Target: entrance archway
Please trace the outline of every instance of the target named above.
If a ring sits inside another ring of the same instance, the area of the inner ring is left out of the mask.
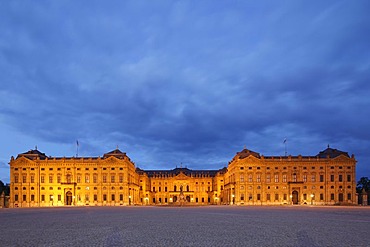
[[[175,203],[177,200],[177,196],[173,196],[173,202]]]
[[[186,201],[189,202],[190,202],[190,196],[186,196]]]
[[[293,204],[298,204],[299,202],[299,196],[298,191],[294,190],[292,193],[292,200]]]
[[[69,190],[66,194],[66,200],[65,198],[66,205],[72,205],[72,192],[70,191]]]

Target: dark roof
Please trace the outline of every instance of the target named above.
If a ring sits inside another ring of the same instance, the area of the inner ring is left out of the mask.
[[[253,156],[257,158],[260,158],[260,154],[256,152],[246,149],[241,150],[243,151],[237,153],[235,157],[236,158],[243,159],[248,157],[252,155]]]
[[[110,152],[104,154],[103,157],[103,158],[107,158],[112,156],[117,158],[121,159],[125,157],[126,157],[126,153],[124,153],[117,148],[117,149],[114,150]]]
[[[323,151],[319,152],[319,154],[317,154],[317,157],[322,158],[328,158],[326,157],[332,158],[339,157],[337,156],[343,155],[349,158],[349,156],[347,152],[344,152],[336,149],[330,148],[329,147]]]
[[[168,170],[140,170],[143,172],[147,174],[148,174],[149,177],[152,177],[156,175],[175,176],[179,175],[181,173],[185,174],[187,176],[194,176],[205,175],[213,177],[219,172],[222,172],[225,168],[217,170],[194,170],[186,168],[174,168],[176,169]]]
[[[17,158],[21,157],[25,157],[32,160],[39,158],[40,159],[46,159],[47,157],[44,152],[43,154],[42,152],[41,152],[36,149],[23,153],[18,155]]]

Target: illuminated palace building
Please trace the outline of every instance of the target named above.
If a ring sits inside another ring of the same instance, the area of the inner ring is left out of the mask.
[[[347,153],[329,147],[315,156],[264,156],[252,151],[245,149],[237,153],[229,163],[227,167],[217,170],[193,170],[186,168],[176,168],[172,170],[144,170],[137,168],[127,155],[118,149],[105,154],[101,157],[53,157],[47,156],[36,149],[18,155],[14,160],[13,156],[10,162],[11,184],[10,207],[82,206],[157,205],[271,205],[294,204],[324,205],[337,204],[356,204],[356,198],[355,168],[356,162],[354,155],[350,157]]]

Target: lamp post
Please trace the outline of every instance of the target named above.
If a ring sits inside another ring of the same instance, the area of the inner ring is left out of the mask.
[[[291,193],[290,198],[291,203],[293,206],[293,200],[292,202],[293,195]]]
[[[129,195],[129,205],[131,205],[131,195]]]
[[[235,196],[236,195],[232,194],[232,205],[234,205],[235,201]]]

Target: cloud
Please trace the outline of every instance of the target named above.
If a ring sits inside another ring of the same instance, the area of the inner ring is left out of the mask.
[[[274,3],[245,3],[223,4],[205,1],[198,4],[182,2],[161,2],[153,5],[129,2],[105,4],[94,3],[79,7],[77,3],[6,3],[0,13],[0,26],[4,30],[0,37],[0,69],[2,76],[0,87],[0,115],[3,127],[12,126],[17,133],[37,139],[41,142],[69,147],[78,138],[81,143],[81,155],[99,155],[112,149],[118,144],[141,166],[171,167],[182,162],[194,167],[217,167],[228,162],[244,145],[267,155],[282,154],[281,142],[286,136],[289,140],[290,152],[314,155],[331,143],[347,151],[361,154],[361,162],[368,162],[363,147],[369,147],[369,134],[365,131],[370,121],[367,113],[370,91],[368,83],[370,63],[369,15],[365,12],[368,2],[314,2],[308,6],[301,2],[282,5]],[[362,173],[370,172],[362,167]]]

